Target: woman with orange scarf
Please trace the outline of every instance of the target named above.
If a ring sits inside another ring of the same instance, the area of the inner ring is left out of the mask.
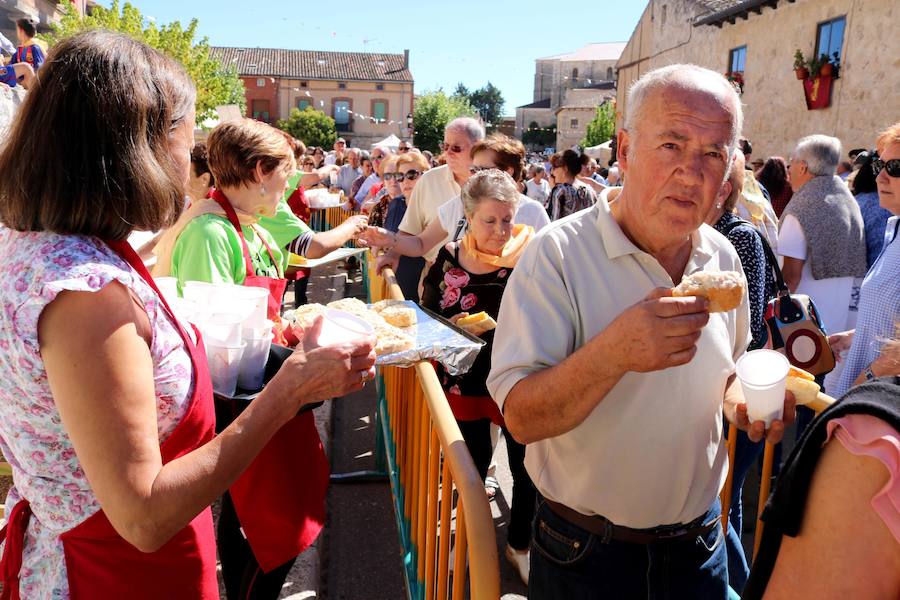
[[[461,241],[449,243],[441,249],[424,282],[422,305],[454,322],[483,311],[493,319],[497,318],[503,292],[515,265],[534,233],[533,227],[521,224],[513,225],[513,219],[520,197],[516,184],[508,174],[496,168],[474,173],[461,191],[469,231]],[[486,476],[493,451],[490,433],[491,421],[501,426],[506,437],[509,462],[514,484],[506,556],[526,583],[528,575],[528,552],[535,499],[535,489],[524,467],[525,447],[509,435],[497,406],[488,394],[486,381],[490,368],[491,349],[494,333],[491,320],[483,319],[463,327],[487,342],[469,371],[461,375],[450,375],[438,364],[438,374],[463,436],[482,479]]]

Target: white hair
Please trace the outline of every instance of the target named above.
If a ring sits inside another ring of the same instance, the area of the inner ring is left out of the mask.
[[[732,128],[728,144],[729,155],[737,145],[743,123],[743,113],[740,100],[733,86],[720,73],[692,64],[675,64],[652,70],[644,75],[632,85],[627,96],[627,111],[624,128],[634,136],[637,132],[639,120],[643,111],[645,101],[655,91],[669,87],[673,87],[715,95],[722,105],[731,114]]]
[[[486,134],[485,129],[481,123],[475,119],[470,117],[459,117],[449,122],[444,129],[445,133],[452,130],[462,131],[473,144],[484,139]]]
[[[519,205],[520,197],[517,185],[509,174],[498,169],[487,169],[471,176],[461,190],[461,197],[466,215],[472,215],[483,200],[491,199],[509,205],[515,208]]]
[[[798,142],[793,154],[793,158],[805,162],[810,173],[817,176],[828,175],[834,175],[841,158],[841,143],[837,138],[819,134],[805,137]]]

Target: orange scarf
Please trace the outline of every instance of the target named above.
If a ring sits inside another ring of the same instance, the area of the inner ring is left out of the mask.
[[[461,248],[466,252],[468,257],[479,262],[501,268],[514,268],[530,240],[534,235],[534,229],[530,225],[517,224],[512,227],[512,234],[501,251],[500,255],[489,254],[478,250],[474,235],[469,231],[461,241]]]

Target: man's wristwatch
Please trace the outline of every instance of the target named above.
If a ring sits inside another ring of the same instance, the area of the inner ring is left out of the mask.
[[[875,379],[877,377],[873,372],[871,368],[871,365],[868,365],[863,371],[866,381],[870,381]]]

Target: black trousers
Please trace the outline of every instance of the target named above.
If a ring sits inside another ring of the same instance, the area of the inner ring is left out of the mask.
[[[217,545],[222,568],[222,573],[228,600],[277,600],[287,577],[297,557],[265,574],[258,564],[248,542],[241,533],[240,526],[230,495],[227,491],[222,497],[221,510],[217,528]]]
[[[517,442],[504,427],[502,430],[506,440],[510,470],[513,478],[513,486],[508,533],[508,543],[512,548],[523,551],[528,549],[531,539],[531,531],[536,499],[536,489],[524,466],[525,446]],[[457,421],[464,439],[481,478],[485,478],[491,462],[493,452],[490,433],[491,420],[487,419],[470,421]]]

